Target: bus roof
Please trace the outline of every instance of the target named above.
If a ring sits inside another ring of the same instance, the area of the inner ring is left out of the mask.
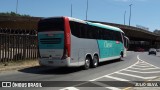
[[[68,17],[70,21],[74,21],[87,24],[87,21],[81,20],[76,18]]]
[[[124,33],[120,28],[115,27],[103,24],[99,23],[86,22],[90,25],[95,26],[108,29],[121,32]]]
[[[103,24],[99,23],[95,23],[91,22],[78,19],[70,17],[68,17],[70,21],[74,21],[87,24],[98,27],[103,28],[110,29],[111,30],[118,31],[124,33],[120,28],[115,27]]]

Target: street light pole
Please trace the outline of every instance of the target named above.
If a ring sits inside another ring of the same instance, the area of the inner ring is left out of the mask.
[[[87,0],[87,4],[86,13],[86,19],[87,21],[88,11],[88,0]]]
[[[130,6],[130,12],[129,21],[129,25],[130,27],[131,16],[132,12],[131,14],[131,8],[133,4],[128,5]]]
[[[16,15],[18,11],[18,0],[17,0],[16,7]]]
[[[126,11],[124,13],[124,26],[125,24],[125,23]]]
[[[71,5],[71,18],[72,16],[72,3]]]

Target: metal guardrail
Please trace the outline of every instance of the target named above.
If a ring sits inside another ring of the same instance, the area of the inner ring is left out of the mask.
[[[21,60],[32,59],[36,59],[37,57],[37,37],[36,30],[28,30],[16,29],[0,28],[0,63],[4,63],[5,62]]]

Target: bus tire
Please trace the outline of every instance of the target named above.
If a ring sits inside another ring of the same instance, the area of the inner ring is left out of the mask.
[[[98,56],[95,55],[93,58],[93,59],[91,63],[92,68],[96,68],[98,65]]]
[[[86,70],[90,68],[90,61],[91,61],[89,57],[86,57],[85,61],[85,65],[83,67],[84,70]]]

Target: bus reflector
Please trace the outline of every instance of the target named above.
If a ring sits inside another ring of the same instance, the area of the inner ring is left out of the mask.
[[[119,42],[121,41],[116,41],[117,44],[121,43]]]

